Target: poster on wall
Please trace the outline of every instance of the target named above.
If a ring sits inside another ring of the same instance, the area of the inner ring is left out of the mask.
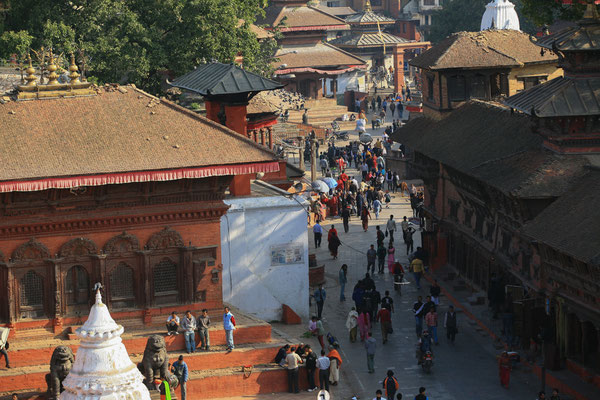
[[[273,266],[295,264],[300,264],[304,263],[304,250],[302,244],[284,244],[280,245],[275,245],[271,246],[271,265]]]

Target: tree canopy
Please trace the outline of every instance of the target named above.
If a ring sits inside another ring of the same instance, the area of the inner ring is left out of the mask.
[[[130,82],[152,91],[158,90],[161,74],[166,70],[177,76],[189,71],[202,62],[214,60],[229,63],[242,55],[245,68],[268,75],[276,44],[274,40],[264,40],[259,42],[249,27],[263,11],[267,4],[267,0],[49,0],[9,0],[9,6],[3,22],[0,26],[0,44],[4,45],[2,57],[11,52],[21,55],[28,48],[52,47],[55,52],[85,54],[87,71],[101,82]]]

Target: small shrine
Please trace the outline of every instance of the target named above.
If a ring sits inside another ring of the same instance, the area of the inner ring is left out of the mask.
[[[511,29],[514,30],[520,30],[520,24],[518,15],[515,9],[515,5],[507,0],[493,0],[486,5],[486,10],[482,17],[481,26],[480,30],[494,29],[503,30]]]
[[[136,366],[131,360],[123,343],[121,337],[124,331],[124,327],[115,323],[102,299],[99,288],[96,293],[96,300],[84,325],[76,330],[76,334],[81,339],[81,344],[77,352],[73,366],[69,374],[63,382],[64,391],[60,396],[60,400],[81,399],[131,399],[150,400],[150,394],[143,382],[144,378]]]

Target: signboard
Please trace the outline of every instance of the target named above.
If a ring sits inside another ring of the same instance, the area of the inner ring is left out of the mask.
[[[271,253],[271,265],[274,266],[294,264],[300,264],[304,263],[304,249],[302,244],[295,244],[290,244],[274,245],[270,247]]]

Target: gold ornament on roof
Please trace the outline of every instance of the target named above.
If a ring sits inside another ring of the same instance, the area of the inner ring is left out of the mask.
[[[370,0],[367,0],[364,7],[364,11],[368,12],[372,12],[372,9]]]
[[[81,75],[77,72],[78,68],[75,62],[75,58],[73,54],[71,54],[71,63],[69,67],[70,74],[69,72],[70,83],[73,84],[80,83],[79,76]]]
[[[36,84],[35,69],[32,65],[32,60],[30,54],[28,56],[28,61],[29,65],[27,69],[24,71],[28,74],[27,75],[24,79],[27,81],[26,86],[35,86]]]
[[[58,68],[55,64],[54,56],[52,52],[50,54],[50,60],[47,69],[49,72],[47,76],[48,80],[48,85],[56,85],[59,83],[58,80],[59,75],[55,72]]]
[[[599,19],[600,17],[594,0],[587,0],[587,5],[586,10],[583,17],[585,19]]]

